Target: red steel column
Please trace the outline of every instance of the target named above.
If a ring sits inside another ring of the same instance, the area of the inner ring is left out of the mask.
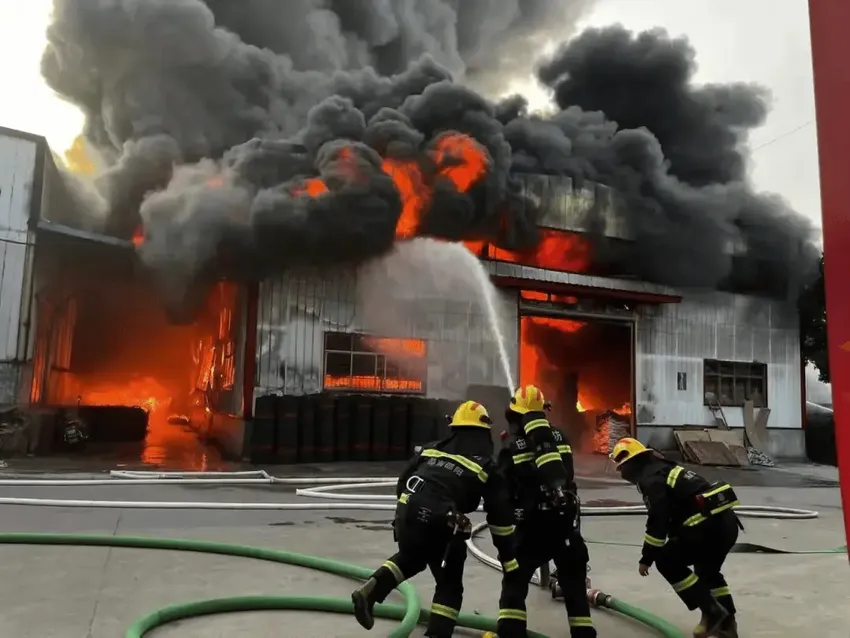
[[[850,545],[850,72],[847,65],[850,60],[850,38],[847,33],[850,22],[850,0],[809,0],[809,5],[818,137],[825,262],[825,277],[828,324],[828,339],[836,437],[846,535]]]

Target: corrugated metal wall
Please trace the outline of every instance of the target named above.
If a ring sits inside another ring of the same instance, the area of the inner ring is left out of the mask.
[[[637,421],[639,425],[712,425],[714,420],[704,403],[703,364],[705,359],[767,363],[767,402],[771,410],[768,427],[802,428],[801,405],[801,364],[797,317],[795,311],[781,302],[724,293],[716,293],[698,297],[687,297],[680,303],[643,309],[637,323],[636,364]],[[727,420],[732,427],[743,426],[743,409],[738,407],[723,407]],[[687,375],[686,389],[679,389],[679,372]]]
[[[322,391],[324,332],[360,332],[382,337],[427,339],[428,374],[427,396],[460,400],[469,384],[504,384],[504,376],[496,345],[484,314],[482,300],[459,302],[419,299],[406,312],[404,302],[399,300],[385,311],[395,313],[393,320],[375,325],[358,308],[357,277],[351,273],[322,274],[317,272],[298,273],[262,282],[259,300],[255,397],[273,393],[296,394],[316,393]],[[498,291],[498,303],[514,376],[516,372],[518,335],[516,294],[511,291]]]
[[[23,287],[28,247],[28,224],[37,149],[35,141],[0,135],[0,362],[14,361],[17,357]]]

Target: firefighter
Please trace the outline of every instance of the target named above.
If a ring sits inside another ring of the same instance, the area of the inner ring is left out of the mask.
[[[493,447],[490,430],[492,422],[486,409],[475,401],[466,401],[459,406],[450,421],[450,435],[445,439],[416,448],[415,455],[398,479],[396,492],[398,500],[393,528],[399,551],[391,557],[359,588],[352,593],[355,615],[360,625],[369,630],[374,625],[373,608],[401,583],[430,567],[436,583],[426,636],[447,638],[452,635],[461,606],[463,594],[463,573],[467,552],[465,541],[471,536],[471,525],[466,515],[476,510],[483,497],[489,527],[503,570],[503,589],[519,571],[514,549],[515,542],[513,512],[503,478],[497,473],[492,459]]]
[[[591,619],[585,581],[589,560],[588,551],[580,530],[580,507],[574,473],[574,464],[570,445],[563,433],[549,424],[545,412],[550,407],[539,388],[529,385],[518,389],[512,398],[506,411],[509,431],[498,457],[498,467],[506,476],[517,520],[517,557],[521,574],[505,588],[500,608],[497,631],[499,638],[527,638],[527,618],[525,604],[530,580],[536,568],[554,559],[566,607],[571,636],[575,638],[595,638],[597,634]]]
[[[694,638],[737,638],[736,608],[721,568],[743,527],[733,509],[739,502],[730,484],[722,482],[712,484],[699,475],[676,464],[632,438],[624,438],[616,443],[610,456],[624,480],[636,485],[648,510],[646,529],[639,566],[640,575],[646,577],[653,563],[690,611],[700,609],[702,616],[693,633]]]

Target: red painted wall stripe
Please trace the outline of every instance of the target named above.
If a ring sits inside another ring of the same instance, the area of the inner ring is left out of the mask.
[[[825,277],[828,324],[828,341],[834,410],[835,428],[846,535],[850,545],[850,74],[847,69],[850,58],[850,39],[847,28],[850,23],[850,2],[846,0],[809,0],[818,139],[825,259]]]

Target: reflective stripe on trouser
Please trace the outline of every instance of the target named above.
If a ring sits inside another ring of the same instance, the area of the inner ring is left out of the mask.
[[[579,542],[584,549],[584,543],[578,537],[572,540],[572,551],[556,556],[555,562],[558,576],[558,584],[563,595],[570,629],[570,637],[575,638],[597,638],[597,633],[590,616],[590,608],[587,597],[586,582],[587,568],[586,549],[579,550]]]
[[[462,584],[453,582],[454,586],[443,584],[442,590],[436,590],[430,609],[430,615],[425,636],[442,637],[448,638],[453,634],[462,603]]]
[[[505,609],[499,609],[498,614],[498,620],[516,620],[525,623],[527,622],[527,612],[523,609],[512,609],[509,608]]]
[[[660,556],[656,563],[657,570],[671,586],[689,610],[695,610],[705,603],[710,597],[706,584],[693,573],[688,566],[683,563]]]
[[[586,627],[593,627],[592,620],[590,616],[586,616],[576,617],[568,616],[568,623],[571,628]]]
[[[437,615],[445,617],[455,621],[457,620],[459,614],[459,610],[448,606],[436,603],[432,603],[430,610],[431,615]]]
[[[376,582],[376,586],[373,591],[372,596],[374,602],[380,603],[384,601],[389,594],[401,583],[407,579],[417,574],[424,569],[425,565],[416,564],[400,552],[394,555],[384,562],[371,576]]]
[[[439,563],[431,563],[431,570],[435,580],[435,589],[430,610],[430,616],[427,627],[426,635],[440,638],[452,636],[463,600],[463,574],[465,561],[467,553],[465,542],[452,541],[447,553],[445,568]]]
[[[711,596],[721,604],[729,613],[734,614],[737,612],[730,590],[728,586],[724,584],[723,586],[712,588],[710,591]],[[722,576],[718,579],[726,583]]]
[[[519,600],[515,599],[515,607],[501,606],[506,604],[503,596],[497,618],[497,635],[500,638],[525,638],[527,635],[527,614],[525,607],[524,598],[522,604],[518,604]]]
[[[531,576],[530,564],[511,572],[503,572],[497,626],[497,635],[501,638],[526,638],[526,623],[527,615],[525,601],[529,587],[529,580]]]

